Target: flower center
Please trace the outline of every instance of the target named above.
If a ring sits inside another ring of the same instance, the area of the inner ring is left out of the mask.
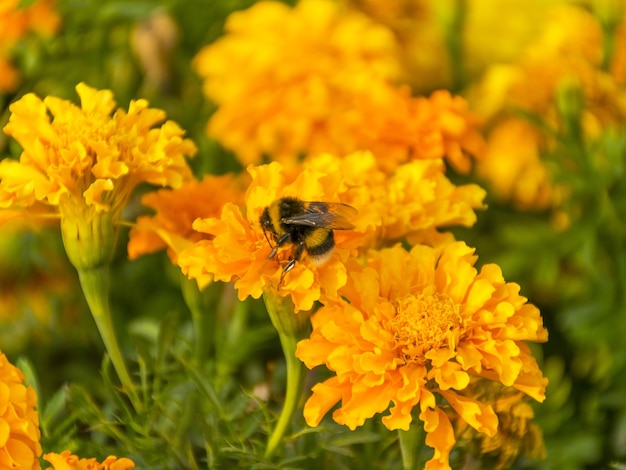
[[[463,320],[454,302],[447,296],[435,293],[428,295],[421,294],[407,296],[396,301],[396,315],[391,321],[389,326],[393,332],[399,350],[405,360],[412,361],[425,362],[425,355],[428,351],[446,348],[454,351],[464,328]]]

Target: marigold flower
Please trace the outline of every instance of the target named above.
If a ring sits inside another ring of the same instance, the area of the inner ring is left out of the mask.
[[[502,122],[491,132],[483,160],[477,165],[476,170],[478,176],[489,183],[494,195],[498,200],[510,202],[515,206],[521,209],[543,209],[551,207],[561,199],[558,188],[552,183],[548,169],[542,160],[540,153],[543,139],[539,130],[531,123],[520,118],[511,118]]]
[[[241,300],[248,297],[259,298],[270,284],[279,289],[280,296],[291,296],[296,310],[309,310],[322,294],[333,297],[346,280],[345,268],[342,261],[349,255],[351,250],[343,246],[345,240],[356,235],[343,232],[335,232],[336,247],[330,260],[319,267],[309,263],[306,256],[289,273],[283,274],[283,268],[292,251],[292,246],[283,247],[272,260],[267,259],[272,249],[259,222],[262,211],[275,200],[284,197],[297,197],[304,201],[343,202],[342,195],[348,190],[342,175],[305,167],[297,176],[287,175],[278,162],[267,165],[247,168],[253,179],[246,193],[244,208],[226,202],[219,217],[199,219],[193,223],[194,230],[208,235],[207,239],[198,241],[195,245],[179,254],[178,263],[187,276],[198,281],[200,285],[213,279],[228,282],[234,281]],[[353,222],[358,226],[365,223],[358,219]]]
[[[321,172],[342,174],[347,187],[342,200],[360,209],[361,223],[354,230],[363,235],[351,237],[349,245],[364,249],[385,247],[405,239],[413,244],[420,243],[435,244],[446,239],[446,235],[439,234],[439,230],[452,226],[472,226],[477,219],[475,210],[484,208],[483,202],[486,192],[475,184],[456,186],[445,176],[445,163],[440,159],[415,160],[398,166],[392,174],[388,175],[378,169],[378,160],[369,152],[356,152],[339,159],[327,153],[306,159],[304,166]]]
[[[366,105],[386,104],[395,99],[387,82],[398,76],[399,68],[395,54],[395,43],[391,32],[357,12],[347,11],[329,0],[303,0],[293,8],[278,2],[263,1],[244,11],[233,13],[226,22],[224,37],[202,49],[194,61],[194,66],[204,81],[204,93],[220,107],[209,122],[208,132],[227,147],[234,150],[244,164],[260,163],[263,153],[280,160],[287,160],[308,149],[326,150],[318,143],[334,138],[351,138],[354,130],[364,124],[363,117],[352,110],[359,100],[365,100]]]
[[[194,229],[208,235],[208,240],[203,240],[181,254],[178,262],[188,276],[202,284],[212,279],[236,283],[240,298],[259,297],[268,283],[277,284],[292,247],[281,249],[274,260],[266,259],[271,249],[259,222],[263,210],[275,200],[283,197],[294,196],[304,201],[343,202],[356,208],[359,212],[352,222],[355,230],[335,232],[336,248],[330,261],[320,266],[314,266],[307,262],[307,257],[285,276],[279,291],[292,297],[298,309],[308,310],[322,295],[334,297],[337,289],[345,283],[345,270],[342,263],[349,255],[364,251],[369,247],[381,247],[400,240],[443,242],[445,238],[436,230],[453,225],[471,226],[476,220],[475,209],[482,208],[483,190],[475,185],[455,186],[444,176],[445,166],[441,160],[415,161],[399,167],[395,174],[389,176],[379,169],[375,158],[370,152],[356,152],[341,158],[326,153],[307,159],[297,172],[276,163],[247,169],[254,178],[247,192],[244,211],[233,204],[225,204],[220,217],[202,219],[195,222]]]
[[[167,247],[168,256],[176,265],[177,253],[181,250],[206,237],[208,235],[192,230],[192,223],[198,218],[218,217],[224,204],[228,202],[239,204],[243,201],[243,186],[241,178],[237,179],[232,175],[205,175],[201,181],[191,180],[185,182],[179,189],[163,189],[145,194],[142,198],[142,204],[151,208],[156,212],[154,216],[143,216],[138,218],[129,235],[128,252],[130,260],[135,259],[147,253],[152,253]]]
[[[344,300],[323,306],[312,317],[313,331],[310,338],[299,342],[296,355],[310,368],[324,364],[336,375],[314,386],[312,395],[305,404],[304,417],[309,425],[317,426],[325,414],[341,400],[341,406],[333,412],[333,420],[352,429],[364,424],[365,420],[388,409],[390,413],[381,419],[388,429],[408,429],[412,421],[412,409],[417,406],[427,435],[425,443],[436,450],[426,469],[449,469],[448,456],[455,442],[454,432],[442,401],[462,419],[479,432],[493,436],[498,428],[498,420],[493,406],[465,393],[472,377],[480,377],[512,387],[539,401],[544,401],[547,382],[524,341],[547,341],[547,336],[538,309],[521,296],[517,284],[505,282],[498,266],[487,264],[479,272],[474,266],[476,259],[471,248],[460,242],[436,248],[416,246],[409,253],[399,246],[371,253],[364,267],[356,263],[351,268],[347,285],[339,291]]]
[[[541,132],[541,127],[522,122],[518,112],[521,109],[541,119],[544,127],[561,130],[564,121],[580,122],[585,137],[595,137],[606,127],[623,122],[626,115],[626,93],[610,75],[602,69],[603,40],[601,27],[596,18],[580,7],[562,5],[552,11],[541,35],[528,48],[518,63],[491,67],[470,94],[470,101],[483,116],[491,120],[491,128],[484,157],[477,165],[478,174],[487,179],[499,198],[511,201],[520,208],[537,209],[557,206],[563,198],[563,189],[555,186],[550,169],[540,156],[554,147],[555,143],[551,135]]]
[[[302,154],[313,155],[324,152],[343,155],[358,151],[371,151],[379,158],[381,167],[388,171],[411,159],[447,157],[457,170],[465,172],[470,168],[468,154],[480,155],[482,139],[477,131],[477,121],[462,98],[440,91],[427,98],[412,98],[408,87],[398,87],[393,84],[399,65],[392,33],[356,11],[343,10],[337,4],[324,0],[303,0],[293,9],[275,2],[261,2],[246,11],[234,13],[227,23],[225,36],[202,50],[195,59],[195,67],[205,80],[204,92],[219,106],[209,123],[208,133],[233,151],[244,164],[259,164],[264,155],[288,165]],[[302,56],[312,58],[303,62]]]
[[[50,453],[44,454],[43,458],[53,465],[46,470],[128,470],[134,468],[135,464],[131,459],[125,458],[118,458],[114,456],[109,456],[100,464],[95,458],[81,458],[72,454],[70,450],[65,450],[59,454],[57,453]]]
[[[498,418],[498,432],[492,436],[479,433],[462,420],[457,420],[457,440],[464,443],[466,447],[473,455],[496,462],[494,468],[499,470],[511,468],[518,457],[523,456],[532,459],[544,459],[546,455],[541,429],[533,422],[534,412],[525,395],[510,387],[506,387],[498,383],[482,379],[474,379],[468,388],[468,392],[478,400],[490,403]]]
[[[78,267],[91,267],[103,263],[109,255],[117,233],[116,224],[133,189],[142,182],[165,186],[177,187],[192,176],[184,155],[193,155],[197,149],[191,141],[183,138],[183,130],[171,120],[158,127],[153,127],[165,118],[164,111],[149,108],[145,100],[131,101],[128,112],[119,109],[111,116],[116,104],[109,90],[98,91],[82,83],[75,88],[81,99],[81,108],[67,101],[52,96],[42,100],[32,93],[24,96],[9,107],[12,113],[4,131],[18,141],[23,148],[20,160],[6,159],[0,162],[0,208],[18,210],[28,216],[32,209],[39,216],[42,212],[60,216],[64,240],[72,263]],[[88,250],[70,247],[77,233],[83,238],[97,238],[96,246]]]
[[[38,459],[41,454],[39,422],[38,414],[36,410],[37,400],[36,393],[32,387],[24,385],[25,378],[22,372],[10,363],[4,354],[0,352],[0,468],[31,469],[36,470],[40,469]]]

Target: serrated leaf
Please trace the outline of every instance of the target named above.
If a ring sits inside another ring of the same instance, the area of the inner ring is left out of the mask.
[[[26,385],[31,385],[35,391],[38,397],[40,397],[40,389],[36,374],[32,365],[30,361],[26,357],[20,356],[16,361],[16,367],[21,370],[25,377],[25,381]]]
[[[52,427],[54,422],[66,414],[65,408],[67,399],[66,388],[60,388],[46,401],[44,406],[40,406],[40,426],[44,434],[47,434]]]

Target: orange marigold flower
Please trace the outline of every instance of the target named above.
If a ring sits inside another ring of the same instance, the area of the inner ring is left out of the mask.
[[[339,159],[327,153],[306,159],[304,166],[329,173],[344,175],[346,190],[342,198],[345,202],[359,208],[361,225],[356,226],[356,232],[363,234],[350,237],[350,246],[365,248],[388,246],[398,241],[407,240],[413,244],[420,243],[437,244],[437,240],[446,239],[437,231],[452,226],[472,226],[477,219],[475,210],[484,208],[483,202],[486,192],[475,184],[456,186],[445,176],[445,163],[440,159],[418,160],[398,166],[392,174],[388,175],[378,169],[378,160],[369,152],[356,152]]]
[[[74,266],[87,268],[99,265],[110,256],[117,232],[117,223],[132,191],[137,185],[144,182],[164,186],[178,187],[192,175],[184,156],[195,154],[196,146],[189,140],[183,138],[184,131],[173,121],[167,121],[159,127],[154,127],[165,118],[165,111],[150,108],[145,100],[131,101],[128,112],[118,108],[111,116],[116,104],[109,90],[95,90],[82,83],[75,88],[81,99],[81,107],[56,97],[48,97],[43,100],[31,93],[9,106],[12,113],[4,131],[18,141],[23,148],[20,160],[6,159],[0,162],[0,209],[12,209],[8,215],[38,215],[47,214],[60,217],[66,250]],[[84,242],[89,238],[94,239],[95,245],[88,248],[73,246],[72,240],[80,239]]]
[[[462,420],[457,420],[457,438],[471,453],[479,458],[494,462],[494,468],[498,470],[512,468],[515,461],[520,455],[532,459],[544,459],[546,455],[541,429],[532,421],[534,414],[533,410],[525,395],[511,387],[506,387],[501,384],[480,378],[472,380],[467,392],[480,401],[490,403],[498,418],[498,432],[492,436],[479,433]]]
[[[400,46],[399,54],[405,71],[405,78],[410,84],[412,89],[419,92],[441,88],[450,88],[452,84],[450,60],[446,45],[446,32],[444,26],[446,19],[452,16],[448,10],[454,3],[446,3],[443,8],[427,0],[342,0],[345,4],[364,13],[377,22],[382,23],[393,31]]]
[[[24,385],[25,378],[22,372],[10,363],[4,354],[0,352],[0,468],[31,469],[36,470],[40,469],[38,459],[41,454],[39,422],[38,414],[36,410],[37,400],[36,393],[32,387]]]
[[[483,160],[477,165],[476,169],[478,176],[489,183],[494,195],[498,200],[510,202],[515,206],[521,209],[543,209],[551,207],[561,199],[560,190],[552,183],[548,169],[542,160],[540,155],[543,139],[539,130],[531,123],[520,118],[511,118],[502,122],[494,128],[490,135]]]
[[[142,198],[142,204],[155,210],[155,216],[143,216],[138,218],[136,224],[131,230],[129,235],[128,252],[130,259],[135,259],[147,253],[151,253],[166,248],[171,261],[176,265],[177,253],[198,241],[207,237],[207,235],[193,230],[192,225],[195,220],[199,218],[219,217],[223,206],[227,201],[238,205],[243,202],[243,187],[242,178],[237,179],[231,174],[219,176],[213,175],[205,175],[201,181],[191,180],[185,182],[179,189],[163,189],[145,194]]]
[[[73,455],[70,450],[65,450],[59,454],[57,453],[47,453],[42,457],[54,466],[48,467],[47,470],[128,470],[134,468],[135,464],[131,459],[125,458],[118,458],[114,456],[108,456],[101,464],[94,458],[86,459]]]
[[[227,23],[225,36],[202,50],[195,59],[195,67],[205,80],[204,93],[219,106],[208,125],[209,134],[234,151],[243,164],[259,164],[264,155],[286,164],[295,160],[303,153],[311,155],[324,152],[343,155],[357,151],[372,151],[380,160],[381,167],[388,171],[411,159],[447,157],[457,170],[467,172],[470,161],[467,154],[480,155],[482,139],[477,131],[477,119],[468,109],[465,101],[444,91],[435,92],[430,98],[412,98],[408,87],[393,86],[399,65],[392,33],[356,11],[347,11],[327,0],[303,0],[293,9],[274,2],[261,2],[246,11],[234,13]],[[302,57],[312,58],[303,62]]]
[[[517,207],[537,209],[558,206],[564,197],[563,190],[554,184],[550,167],[540,157],[557,145],[549,132],[542,132],[543,128],[562,129],[565,121],[579,122],[586,137],[594,137],[608,127],[623,122],[626,117],[626,94],[615,79],[602,69],[603,38],[601,25],[593,15],[581,8],[570,5],[560,5],[552,11],[541,35],[528,48],[518,63],[491,67],[470,94],[470,100],[485,118],[491,119],[490,132],[484,157],[477,165],[477,173],[488,181],[499,198],[512,201]],[[520,108],[541,120],[542,126],[534,126],[532,122],[523,122],[519,115]]]
[[[330,0],[302,0],[293,8],[279,2],[267,1],[259,2],[247,10],[233,13],[227,20],[224,37],[202,49],[194,61],[195,68],[204,79],[204,93],[220,107],[209,122],[209,133],[227,147],[234,150],[244,164],[259,163],[264,153],[281,160],[295,156],[303,150],[321,147],[318,143],[334,138],[350,138],[352,133],[343,132],[365,124],[364,117],[351,110],[361,99],[372,104],[393,101],[387,82],[398,77],[399,67],[395,53],[395,42],[391,32],[359,13],[348,11]]]
[[[283,268],[292,254],[293,246],[286,244],[272,260],[267,259],[272,249],[260,224],[261,213],[274,201],[284,197],[296,197],[304,201],[346,202],[343,198],[347,188],[343,175],[311,168],[305,168],[295,176],[287,174],[278,162],[267,165],[247,168],[253,179],[247,191],[243,208],[231,203],[226,203],[219,217],[199,219],[193,224],[194,230],[206,234],[208,239],[198,241],[195,245],[179,254],[178,263],[187,276],[198,281],[200,285],[212,279],[229,282],[234,281],[241,300],[248,297],[259,298],[269,284],[278,287],[280,296],[291,296],[296,310],[309,310],[322,295],[336,298],[336,292],[347,281],[343,261],[352,251],[344,246],[344,241],[356,235],[340,231],[335,232],[336,247],[329,261],[319,266],[310,263],[306,254],[289,273],[283,273]],[[360,215],[353,222],[358,227],[365,224]]]
[[[476,259],[472,249],[460,242],[436,248],[416,246],[409,253],[399,246],[370,254],[365,267],[354,263],[349,274],[349,282],[340,292],[345,301],[334,302],[319,309],[312,317],[313,329],[310,338],[299,342],[296,355],[310,368],[324,364],[336,375],[313,387],[313,394],[305,404],[304,415],[308,425],[317,426],[325,414],[341,400],[341,406],[333,412],[333,420],[352,429],[364,424],[365,420],[388,409],[390,413],[381,419],[388,429],[408,429],[412,421],[412,409],[418,405],[426,433],[426,444],[436,449],[426,469],[449,469],[448,457],[455,442],[453,427],[445,410],[449,407],[462,419],[479,432],[492,436],[498,430],[498,419],[491,404],[481,402],[465,392],[472,377],[480,377],[512,387],[539,401],[544,401],[547,382],[524,341],[547,341],[547,336],[538,309],[521,296],[517,284],[505,282],[498,266],[487,264],[479,272],[474,266]]]
[[[208,240],[203,240],[181,254],[178,262],[188,276],[199,281],[200,285],[210,280],[235,281],[241,299],[251,296],[258,299],[269,282],[277,284],[282,276],[282,269],[292,253],[291,245],[281,249],[274,260],[266,259],[271,249],[259,222],[263,210],[275,200],[284,197],[297,197],[304,201],[343,202],[356,208],[359,212],[352,222],[355,230],[334,232],[337,247],[330,261],[320,266],[313,266],[305,255],[302,262],[284,276],[279,291],[285,295],[291,295],[298,309],[308,310],[323,294],[331,298],[345,282],[345,269],[341,261],[370,247],[380,247],[402,240],[442,243],[449,240],[437,230],[453,225],[471,226],[476,220],[475,209],[481,208],[485,192],[476,185],[455,186],[444,176],[445,166],[441,160],[417,161],[401,165],[392,176],[381,171],[374,156],[368,152],[356,152],[343,158],[323,154],[307,159],[298,171],[276,163],[257,167],[249,167],[253,180],[247,192],[244,210],[233,204],[225,204],[221,216],[195,221],[194,229],[207,235]]]

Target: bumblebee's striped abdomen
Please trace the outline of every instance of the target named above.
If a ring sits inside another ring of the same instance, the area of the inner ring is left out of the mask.
[[[304,236],[304,240],[307,252],[315,264],[322,264],[329,259],[332,254],[335,244],[333,231],[326,228],[314,228],[306,232]]]

